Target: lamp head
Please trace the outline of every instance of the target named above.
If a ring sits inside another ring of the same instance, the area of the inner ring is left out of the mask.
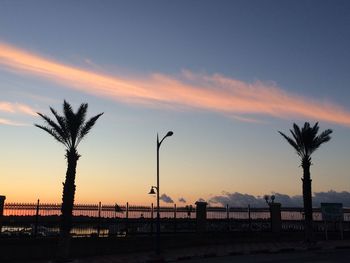
[[[150,192],[147,194],[156,194],[155,190],[154,192],[154,187],[152,185]]]
[[[173,134],[173,132],[172,131],[168,131],[168,134],[167,132],[166,137],[174,135]]]

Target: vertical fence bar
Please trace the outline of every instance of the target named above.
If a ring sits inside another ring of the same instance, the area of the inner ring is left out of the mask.
[[[250,227],[252,227],[251,216],[251,211],[249,203],[248,205],[248,218],[249,230],[250,232],[252,228]]]
[[[154,219],[154,207],[152,202],[151,207],[151,227],[150,232],[151,230],[151,237],[153,235],[153,231]]]
[[[125,220],[126,233],[128,236],[129,224],[128,220],[129,218],[129,204],[127,201],[126,208],[126,219],[125,217],[126,222]]]
[[[229,206],[227,203],[226,208],[226,218],[228,221],[229,217]]]
[[[101,223],[101,202],[99,202],[98,207],[98,219],[97,232],[97,236],[100,237]]]
[[[229,206],[227,203],[226,208],[226,212],[227,226],[227,230],[229,231],[230,230],[230,226],[229,211]]]
[[[126,219],[130,218],[129,217],[129,204],[127,201],[126,208]]]
[[[38,198],[36,208],[35,222],[34,227],[34,237],[37,237],[38,226],[39,216],[40,200]]]
[[[175,203],[174,206],[174,231],[176,234],[177,230],[177,218],[176,220],[177,216],[176,214],[177,212],[177,208]]]

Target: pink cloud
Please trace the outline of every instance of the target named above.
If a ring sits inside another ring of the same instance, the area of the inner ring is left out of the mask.
[[[150,107],[168,107],[176,109],[197,109],[218,112],[243,121],[257,122],[256,115],[262,115],[285,119],[292,118],[305,118],[335,123],[346,126],[350,126],[350,111],[334,103],[316,100],[286,92],[274,84],[260,82],[248,83],[218,74],[209,75],[205,74],[196,74],[189,71],[184,71],[178,77],[161,74],[154,74],[147,77],[124,77],[114,76],[68,65],[17,48],[12,46],[0,43],[0,65],[5,69],[20,73],[33,75],[59,83],[68,88],[125,103],[138,104]],[[253,114],[254,118],[246,117]]]
[[[19,103],[15,103],[9,102],[0,101],[0,111],[10,113],[23,114],[28,115],[35,116],[36,114],[35,110],[31,107],[27,105]]]

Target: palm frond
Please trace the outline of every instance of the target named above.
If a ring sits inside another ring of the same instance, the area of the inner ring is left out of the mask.
[[[317,135],[319,130],[319,126],[317,121],[312,127],[309,122],[305,122],[303,127],[300,129],[298,125],[294,123],[293,126],[293,130],[289,130],[293,136],[294,140],[290,138],[281,132],[279,132],[296,150],[298,155],[300,156],[302,161],[302,165],[310,163],[311,165],[311,154],[320,147],[320,145],[330,140],[332,138],[329,136],[333,131],[329,129],[324,131],[319,135]]]
[[[303,153],[304,146],[302,141],[300,135],[296,135],[299,134],[300,134],[300,129],[299,131],[297,130],[290,130],[290,132],[292,135],[296,144],[297,146],[298,144],[299,153]]]
[[[314,126],[313,126],[311,130],[313,132],[311,132],[314,138],[315,137],[316,137],[318,133],[319,129],[318,122],[316,122]]]
[[[284,137],[291,146],[295,149],[298,154],[300,153],[300,148],[298,144],[291,138],[287,136],[283,133],[281,131],[277,131],[281,134],[280,135]]]
[[[303,130],[303,139],[305,146],[307,155],[310,155],[315,151],[314,146],[314,142],[316,137],[319,130],[318,122],[317,121],[313,127],[311,127],[309,123],[305,123]]]
[[[310,151],[310,146],[312,142],[312,137],[311,133],[310,124],[309,122],[305,122],[304,125],[301,130],[301,136],[300,140],[303,142],[304,148],[304,156],[309,156],[311,154]]]
[[[55,130],[55,131],[60,137],[65,138],[65,135],[63,131],[60,126],[61,125],[59,125],[52,120],[47,116],[43,114],[38,112],[37,114],[44,119],[47,124],[51,127],[51,129]]]
[[[74,113],[71,105],[64,99],[63,108],[63,115],[58,114],[54,108],[50,107],[51,112],[56,117],[57,123],[44,114],[38,113],[46,122],[47,126],[34,124],[38,127],[44,130],[50,134],[58,141],[62,143],[69,149],[76,149],[79,143],[83,138],[91,129],[94,125],[97,120],[103,113],[97,115],[90,119],[89,121],[85,122],[88,105],[87,103],[82,103],[76,112]]]
[[[298,144],[300,151],[304,153],[304,144],[302,138],[302,132],[297,124],[293,123],[293,130],[290,130],[290,131],[292,134],[294,138],[296,143]]]
[[[60,134],[63,139],[64,137],[65,142],[70,146],[69,133],[67,130],[67,126],[66,123],[65,118],[57,113],[56,110],[51,107],[50,108],[50,109],[52,113],[55,117],[58,123],[61,128],[61,134]]]
[[[33,124],[37,127],[45,131],[55,138],[57,141],[63,144],[68,147],[68,146],[65,140],[58,134],[56,130],[50,127],[42,126],[43,125]]]
[[[65,117],[70,116],[68,115],[72,115],[74,114],[73,111],[72,107],[65,99],[63,105],[63,110]]]
[[[99,117],[103,115],[105,113],[101,113],[97,115],[88,120],[85,124],[80,131],[77,142],[77,146],[81,141],[88,133],[95,124],[95,123]]]
[[[81,123],[80,124],[84,123],[85,121],[88,105],[87,103],[82,103],[79,107],[75,115],[76,115],[77,121],[78,119]]]
[[[71,130],[71,124],[74,123],[75,119],[75,115],[71,106],[68,102],[64,100],[63,109],[64,117],[66,121],[67,129],[70,130]]]
[[[69,133],[69,137],[71,145],[74,147],[76,142],[77,132],[76,117],[71,106],[65,99],[63,105],[63,109],[64,117],[66,122],[67,130]]]
[[[302,135],[301,131],[299,127],[296,123],[293,123],[293,129],[297,137],[300,138],[302,137]]]
[[[83,103],[82,103],[75,114],[75,119],[74,126],[72,130],[72,137],[75,143],[77,144],[79,137],[80,132],[81,130],[84,126],[86,116],[88,105],[89,104]]]
[[[58,123],[63,131],[67,131],[65,130],[67,129],[64,117],[58,114],[56,110],[51,107],[50,106],[50,110],[55,117]]]
[[[317,150],[322,144],[327,142],[330,141],[331,137],[330,135],[333,131],[330,129],[326,129],[328,130],[323,131],[320,135],[315,137],[314,139],[313,146],[313,152]]]

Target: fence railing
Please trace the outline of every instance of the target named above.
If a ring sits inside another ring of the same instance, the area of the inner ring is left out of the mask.
[[[73,222],[72,234],[76,236],[94,235],[103,236],[114,234],[137,233],[153,233],[155,230],[156,207],[152,204],[148,206],[129,205],[127,202],[125,205],[106,205],[99,203],[97,204],[78,204],[74,205],[73,214],[74,215]],[[21,232],[33,235],[46,235],[58,233],[59,217],[61,214],[61,204],[40,203],[38,199],[38,203],[5,203],[4,207],[2,232]],[[207,228],[210,231],[236,231],[243,230],[262,231],[270,229],[270,212],[269,207],[260,208],[246,207],[227,207],[207,207],[207,217],[208,221]],[[160,207],[161,227],[163,232],[191,232],[196,231],[196,206],[184,206],[178,207],[174,205]],[[303,209],[299,207],[281,207],[282,230],[286,231],[303,230]],[[320,208],[313,209],[313,214],[316,229],[322,229],[322,218]],[[345,230],[350,229],[350,208],[343,208],[344,218]]]
[[[75,204],[73,210],[73,216],[110,218],[156,218],[156,209],[153,205],[147,206],[129,205],[128,203],[125,205],[104,205],[100,203],[96,204]],[[208,207],[207,208],[207,219],[270,219],[270,214],[268,206],[263,208],[242,207]],[[39,203],[5,203],[3,216],[59,216],[61,213],[61,204]],[[191,206],[185,206],[179,207],[175,206],[164,206],[160,207],[160,218],[196,218],[196,208]],[[281,207],[281,214],[282,220],[303,220],[303,208],[299,207]],[[322,220],[321,212],[320,208],[314,208],[313,213],[314,221]],[[350,208],[343,208],[344,217],[344,221],[350,221]]]

